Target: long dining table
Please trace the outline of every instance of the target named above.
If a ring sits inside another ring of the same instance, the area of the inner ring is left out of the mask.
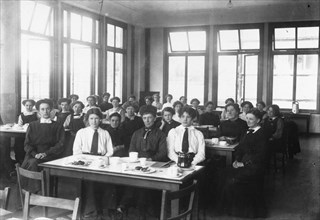
[[[86,155],[73,155],[71,156],[43,163],[39,165],[44,169],[46,177],[47,189],[48,196],[50,193],[50,187],[49,185],[51,176],[60,177],[66,177],[107,183],[111,183],[117,185],[124,185],[158,190],[175,191],[179,190],[181,185],[198,177],[204,170],[204,166],[196,166],[192,169],[186,169],[180,174],[176,176],[170,175],[169,168],[160,166],[165,164],[161,162],[147,161],[145,166],[149,167],[149,171],[145,172],[135,169],[136,167],[140,165],[138,162],[130,162],[129,158],[121,158],[117,164],[107,165],[101,165],[100,160],[104,160],[105,158],[100,156]],[[174,215],[178,214],[179,206],[179,201],[173,201],[171,205],[171,213]],[[197,214],[192,218],[197,220]],[[81,188],[80,190],[80,197],[81,195]]]
[[[232,162],[233,154],[235,151],[235,149],[238,144],[239,143],[231,144],[232,145],[228,144],[223,145],[219,143],[215,144],[212,143],[212,139],[205,139],[206,151],[206,158],[211,157],[214,155],[225,156],[226,158],[226,166],[228,166],[232,165]]]

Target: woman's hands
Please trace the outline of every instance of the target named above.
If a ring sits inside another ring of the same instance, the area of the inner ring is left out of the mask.
[[[233,167],[237,169],[237,168],[244,167],[244,164],[242,162],[234,161],[233,163]]]
[[[46,153],[39,153],[35,155],[35,158],[38,159],[42,159],[46,157],[47,156]]]

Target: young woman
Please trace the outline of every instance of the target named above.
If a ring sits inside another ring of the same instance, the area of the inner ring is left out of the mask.
[[[96,108],[92,108],[86,113],[85,119],[88,123],[88,127],[80,129],[77,133],[75,139],[73,147],[73,154],[87,154],[105,156],[113,156],[113,149],[112,140],[108,132],[109,131],[104,130],[99,127],[102,118],[102,114],[100,110]],[[94,201],[96,210],[92,212],[85,214],[84,219],[88,219],[101,218],[103,211],[103,198],[109,199],[108,200],[109,209],[116,209],[116,202],[112,195],[115,191],[115,189],[112,185],[95,182],[92,183]],[[87,201],[87,189],[82,192],[83,196],[84,208]],[[87,181],[84,188],[87,188],[91,185]]]
[[[167,136],[170,130],[174,128],[175,128],[180,125],[180,123],[172,119],[173,114],[174,116],[174,112],[173,108],[169,107],[167,107],[162,110],[162,120],[155,125],[167,135],[165,136]]]
[[[200,102],[197,98],[193,98],[190,103],[192,108],[196,110],[196,117],[194,121],[194,124],[195,122],[198,126],[199,122],[199,119],[201,114],[203,114],[203,112],[200,108],[199,106]]]
[[[181,121],[181,125],[169,131],[167,139],[168,156],[172,161],[178,162],[178,156],[177,152],[190,153],[194,156],[192,161],[192,165],[195,165],[205,160],[205,145],[204,138],[203,134],[192,126],[194,120],[196,116],[196,112],[193,108],[187,107],[183,107],[182,112]],[[187,144],[183,141],[187,140]]]
[[[83,109],[83,113],[84,113],[86,114],[89,109],[94,108],[98,108],[100,111],[100,109],[96,104],[97,101],[95,96],[93,95],[91,95],[87,97],[87,101],[88,105]]]
[[[268,116],[266,111],[264,110],[266,106],[265,102],[261,101],[260,101],[256,103],[256,108],[260,111],[263,116],[262,115],[262,120],[263,120]]]
[[[225,105],[232,104],[236,103],[235,102],[233,98],[227,98],[225,101]],[[220,117],[222,121],[225,120],[227,120],[226,114],[226,110],[224,109],[222,112]]]
[[[111,114],[116,112],[120,114],[121,116],[121,122],[123,122],[125,118],[125,110],[119,106],[120,104],[120,98],[118,97],[114,97],[110,100],[113,107],[114,108],[112,108],[108,110],[104,113],[106,115],[106,119],[110,122],[110,116]]]
[[[266,155],[267,147],[265,134],[260,125],[262,118],[260,111],[255,109],[248,112],[247,115],[247,124],[249,128],[240,142],[235,152],[235,160],[231,169],[222,176],[228,176],[222,185],[222,206],[229,214],[241,217],[265,217],[265,212],[264,199],[262,191],[263,178],[266,166]]]
[[[66,98],[62,98],[58,100],[58,104],[60,109],[59,113],[58,111],[56,115],[57,117],[57,121],[63,124],[68,116],[71,114],[70,107],[71,100]]]
[[[199,124],[202,125],[213,125],[214,127],[218,127],[220,124],[220,120],[219,115],[215,114],[213,111],[214,106],[213,102],[207,102],[205,105],[205,111],[204,113],[200,115]]]
[[[245,121],[246,121],[246,116],[247,112],[248,112],[253,108],[253,104],[252,103],[248,101],[244,101],[241,105],[242,111],[242,113],[240,113],[239,118]]]
[[[180,119],[182,112],[181,114],[181,110],[183,106],[183,104],[179,101],[177,101],[173,103],[173,107],[175,111],[175,113],[172,118],[174,120],[178,122],[181,122]]]
[[[174,97],[170,94],[167,94],[165,97],[166,103],[163,104],[162,109],[162,110],[167,107],[169,107],[173,108],[173,104],[171,103],[173,98]]]
[[[110,93],[106,92],[107,93],[103,93],[102,98],[103,101],[102,102],[99,106],[102,112],[104,112],[114,107],[113,106],[110,102],[109,104]]]

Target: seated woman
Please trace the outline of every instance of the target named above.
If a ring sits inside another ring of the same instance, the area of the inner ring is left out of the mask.
[[[248,112],[253,108],[253,104],[252,103],[248,101],[245,101],[241,103],[242,113],[240,113],[239,118],[245,121],[246,121],[246,116],[247,112]]]
[[[87,100],[88,105],[83,109],[83,113],[86,114],[89,109],[94,108],[98,108],[100,111],[100,109],[97,105],[96,103],[97,101],[95,96],[93,95],[89,95],[91,96],[88,96],[86,100]]]
[[[57,121],[63,124],[68,116],[71,114],[70,107],[71,100],[66,98],[62,98],[58,100],[58,104],[60,109],[60,111],[56,113],[57,119]]]
[[[38,114],[36,110],[35,108],[34,110],[35,102],[35,101],[31,99],[26,99],[28,100],[25,100],[21,103],[24,105],[25,109],[19,116],[18,121],[18,125],[21,126],[26,126],[33,121],[37,121],[38,119]],[[21,165],[23,161],[25,156],[24,145],[24,138],[20,138],[16,137],[15,140],[14,149],[16,162],[20,164]]]
[[[101,125],[102,128],[108,131],[111,137],[113,146],[113,152],[114,150],[113,156],[115,156],[124,157],[128,155],[128,149],[125,149],[124,144],[124,132],[122,128],[120,128],[120,124],[121,116],[119,113],[115,112],[109,116],[110,124],[106,125]]]
[[[21,166],[22,168],[33,171],[41,171],[37,164],[44,162],[50,161],[59,158],[62,154],[64,150],[63,144],[64,144],[65,133],[62,124],[51,120],[50,117],[50,113],[53,105],[51,100],[47,99],[43,99],[36,102],[36,107],[40,115],[40,120],[34,121],[30,123],[28,127],[24,144],[24,148],[26,153],[24,160]],[[38,181],[33,180],[29,180],[26,186],[31,192],[36,192],[40,190],[40,185]]]
[[[181,121],[181,125],[175,128],[170,130],[167,138],[168,156],[172,161],[178,162],[178,152],[188,153],[192,153],[194,156],[191,165],[195,165],[205,160],[205,144],[203,134],[192,126],[193,121],[196,116],[196,112],[193,108],[187,107],[183,107],[182,112]]]
[[[226,116],[227,120],[221,122],[219,130],[220,138],[218,139],[223,140],[232,140],[232,142],[239,142],[241,138],[245,133],[247,129],[247,123],[243,120],[240,119],[239,116],[240,109],[238,104],[227,104],[225,108],[226,112]]]
[[[174,128],[175,128],[180,125],[180,123],[172,119],[174,112],[173,108],[169,107],[167,107],[162,110],[162,120],[155,125],[167,135],[165,136],[167,136],[170,130]]]
[[[180,101],[176,101],[173,103],[173,107],[175,111],[175,112],[172,118],[174,120],[181,123],[181,119],[180,119],[182,112],[181,114],[181,110],[183,106],[183,105]]]
[[[283,132],[284,125],[284,121],[281,117],[280,109],[279,106],[274,104],[275,105],[272,105],[267,108],[267,112],[268,116],[264,119],[263,127],[266,133],[268,139],[269,145],[269,151],[274,152],[281,149],[282,144],[282,140],[281,140]]]
[[[88,109],[85,119],[88,123],[88,127],[80,129],[77,133],[74,141],[73,150],[73,155],[80,154],[86,154],[106,156],[113,156],[113,149],[112,140],[108,132],[109,131],[104,130],[99,127],[102,118],[102,114],[100,110],[96,108],[93,108],[89,110]],[[84,219],[92,219],[95,217],[101,217],[103,213],[102,201],[105,193],[108,194],[104,197],[108,199],[107,204],[110,209],[115,209],[116,205],[116,201],[114,201],[114,197],[112,195],[115,191],[114,186],[108,184],[93,182],[93,193],[96,211],[89,213],[84,216]],[[85,189],[82,196],[83,198],[82,202],[84,203],[83,207],[85,208],[85,205],[88,199],[86,194],[87,190]],[[85,187],[89,187],[90,183],[86,181]]]
[[[265,134],[260,125],[262,118],[260,111],[255,109],[248,112],[247,115],[247,123],[249,128],[237,147],[235,153],[235,160],[233,163],[233,167],[221,176],[226,176],[226,181],[223,181],[222,186],[222,207],[228,214],[243,217],[265,217],[266,211],[265,212],[264,199],[262,189],[263,179],[266,166],[266,155],[267,147]]]
[[[77,101],[78,101],[79,97],[77,94],[71,94],[69,97],[69,98],[71,101],[71,103],[73,103]]]
[[[169,107],[173,108],[173,104],[171,102],[173,98],[174,97],[170,94],[167,94],[165,97],[166,102],[163,104],[162,109],[162,110],[167,107]]]
[[[266,106],[266,104],[262,101],[260,101],[256,103],[256,108],[261,112],[262,116],[262,120],[263,120],[268,116],[266,111],[264,110]]]
[[[213,102],[210,101],[205,104],[205,113],[204,113],[200,115],[199,124],[202,125],[213,125],[214,127],[218,127],[220,124],[220,119],[218,115],[213,112],[213,108],[214,106]]]
[[[114,108],[112,108],[108,110],[104,113],[102,113],[106,115],[106,119],[110,122],[110,116],[111,114],[116,112],[120,114],[121,116],[121,122],[123,122],[125,118],[125,110],[119,106],[120,104],[120,98],[118,97],[112,97],[114,98],[110,98],[112,99],[110,100],[113,107]]]
[[[201,114],[203,114],[203,112],[199,106],[200,102],[197,98],[193,98],[190,102],[192,108],[195,109],[197,114],[196,115],[196,119],[195,117],[194,124],[195,122],[198,126],[199,122],[199,119]]]
[[[226,113],[226,109],[224,109],[221,113],[221,117],[220,115],[221,121],[226,120],[227,120]],[[235,104],[235,102],[233,98],[227,98],[225,101],[225,105],[231,104]]]

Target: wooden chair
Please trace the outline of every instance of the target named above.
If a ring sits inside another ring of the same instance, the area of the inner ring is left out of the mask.
[[[74,220],[78,219],[79,211],[80,200],[81,199],[77,198],[74,200],[64,199],[60,198],[50,197],[34,194],[27,192],[26,191],[25,196],[24,206],[23,213],[23,218],[24,220],[28,220],[29,218],[30,206],[33,205],[38,206],[42,206],[48,208],[54,208],[67,210],[72,211],[72,215],[71,219]],[[57,217],[59,216],[55,216],[55,218]]]
[[[19,164],[16,164],[17,177],[18,185],[20,196],[21,204],[23,208],[24,206],[24,202],[23,195],[25,194],[26,190],[22,188],[21,179],[21,177],[23,177],[40,181],[41,183],[41,193],[44,197],[46,195],[45,186],[45,180],[44,171],[38,172],[31,171],[21,168]]]
[[[161,214],[160,219],[163,220],[172,220],[185,219],[190,220],[193,211],[194,205],[194,200],[197,195],[197,180],[194,180],[192,185],[189,186],[177,191],[171,192],[166,191],[164,190],[162,194],[162,199]],[[167,210],[169,206],[170,208],[171,201],[176,200],[180,200],[181,198],[185,198],[188,197],[189,195],[189,201],[187,210],[184,211],[176,216],[167,217]]]

